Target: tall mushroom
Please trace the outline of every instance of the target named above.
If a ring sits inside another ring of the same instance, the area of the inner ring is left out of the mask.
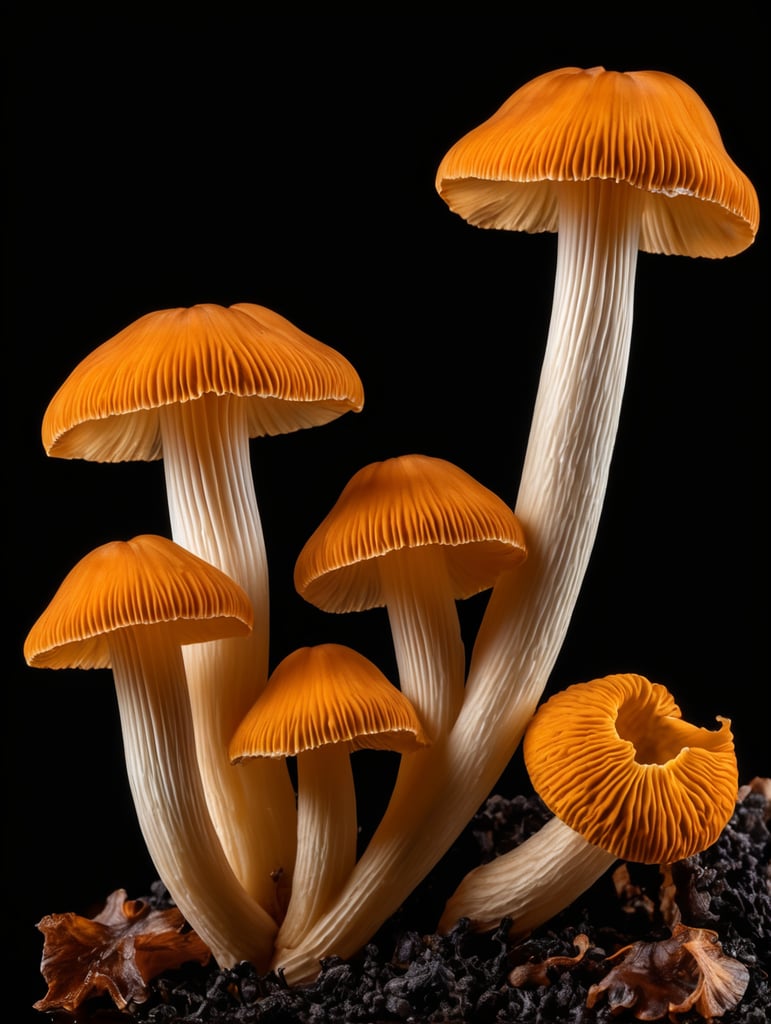
[[[713,845],[732,815],[738,795],[738,772],[729,720],[718,716],[720,728],[714,732],[684,721],[672,695],[664,687],[635,674],[611,676],[567,687],[540,707],[524,734],[523,751],[533,786],[555,816],[523,844],[468,873],[445,906],[438,930],[447,931],[464,916],[477,931],[498,927],[505,916],[513,919],[511,935],[520,937],[572,903],[618,859],[664,865],[689,857]]]
[[[255,610],[255,628],[249,638],[223,641],[185,651],[199,756],[207,799],[226,854],[248,891],[279,918],[283,910],[272,881],[279,873],[288,881],[294,857],[295,814],[293,790],[284,763],[258,760],[236,773],[227,756],[227,746],[237,725],[265,685],[268,672],[268,574],[263,535],[250,461],[249,439],[325,423],[346,412],[361,410],[364,395],[358,375],[347,360],[267,308],[247,303],[225,308],[212,303],[147,313],[92,352],[73,371],[50,402],[43,421],[43,445],[50,456],[107,461],[163,459],[173,540],[230,575],[243,586]]]
[[[360,749],[389,750],[403,753],[418,750],[429,742],[413,706],[370,660],[348,647],[335,643],[296,649],[274,669],[267,686],[236,731],[229,750],[235,763],[254,757],[297,757],[298,845],[291,897],[277,942],[291,947],[298,943],[306,931],[334,899],[354,866],[357,846],[357,801],[349,754]]]
[[[29,666],[53,668],[112,668],[121,721],[127,773],[139,823],[151,858],[180,911],[224,968],[246,959],[264,967],[268,964],[276,928],[275,920],[242,888],[224,855],[209,814],[197,764],[193,725],[181,646],[209,642],[228,636],[245,636],[251,627],[252,609],[243,590],[223,573],[166,538],[143,534],[127,542],[112,542],[97,548],[75,565],[27,636],[24,651]]]
[[[442,459],[412,454],[367,465],[352,477],[327,516],[305,544],[294,567],[296,591],[311,603],[332,613],[387,607],[402,691],[413,705],[433,741],[448,733],[463,701],[466,665],[456,602],[490,588],[502,573],[519,565],[526,556],[525,539],[516,516],[502,500],[455,465]]]
[[[498,112],[455,144],[440,163],[436,187],[447,204],[472,224],[509,230],[558,231],[556,275],[551,323],[515,510],[528,539],[528,559],[519,572],[503,574],[493,589],[472,654],[464,702],[449,738],[422,755],[421,778],[399,780],[384,818],[336,906],[284,963],[288,978],[315,975],[319,957],[333,945],[344,954],[361,943],[422,876],[418,873],[438,860],[487,795],[514,752],[535,709],[566,634],[597,531],[616,434],[628,362],[637,250],[711,257],[732,256],[752,244],[758,225],[758,201],[752,185],[726,154],[712,116],[696,93],[679,79],[664,73],[565,68],[540,76],[514,93]],[[391,903],[382,900],[383,885],[390,886]],[[421,858],[414,856],[421,835]]]
[[[567,631],[598,528],[624,390],[633,317],[634,282],[638,251],[725,258],[750,246],[758,225],[758,203],[753,186],[726,154],[713,118],[697,94],[681,80],[664,73],[565,68],[540,76],[521,88],[489,119],[452,146],[437,171],[437,190],[450,207],[474,225],[509,230],[558,232],[557,265],[550,330],[516,505],[532,551],[522,574],[502,579],[492,594],[473,653],[463,725],[472,730],[474,721],[496,716],[495,734],[508,737],[505,748],[495,752],[487,779],[497,777],[536,706]]]
[[[493,116],[454,145],[441,162],[436,179],[438,191],[449,207],[475,226],[532,232],[558,231],[557,263],[551,324],[516,507],[532,545],[532,556],[522,575],[504,579],[494,591],[477,643],[469,681],[469,714],[473,717],[489,705],[488,689],[515,686],[518,700],[512,701],[513,731],[519,735],[537,702],[564,637],[596,535],[618,423],[626,375],[633,316],[634,283],[638,251],[718,258],[738,254],[753,242],[758,223],[758,200],[752,185],[726,154],[713,118],[694,90],[672,75],[651,71],[622,73],[597,69],[564,68],[538,77],[514,93]]]

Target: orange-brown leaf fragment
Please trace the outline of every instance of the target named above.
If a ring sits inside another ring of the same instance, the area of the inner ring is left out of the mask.
[[[701,929],[689,929],[692,937],[683,944],[700,967],[700,981],[691,996],[679,1005],[669,1008],[674,1013],[684,1013],[693,1009],[707,1019],[723,1016],[725,1012],[735,1007],[744,995],[749,981],[749,971],[743,963],[724,955],[714,933]]]
[[[580,962],[590,947],[589,937],[582,933],[577,935],[573,941],[574,948],[579,951],[575,957],[563,956],[555,956],[547,958],[540,962],[530,962],[519,965],[512,970],[508,977],[509,984],[514,987],[543,986],[551,984],[549,973],[550,968],[564,968],[569,969]]]
[[[737,1005],[745,992],[750,975],[744,964],[724,954],[715,932],[677,924],[670,939],[654,942],[637,942],[618,951],[609,958],[615,965],[602,981],[590,987],[587,998],[587,1007],[592,1008],[605,992],[613,1014],[632,1009],[637,1020],[651,1021],[666,1018],[675,1022],[678,1015],[693,1010],[707,1020],[719,1017]]]
[[[93,918],[85,918],[73,913],[55,914],[44,917],[36,926],[45,935],[41,971],[48,986],[46,996],[34,1004],[35,1009],[43,1011],[61,1009],[73,1012],[87,999],[107,992],[119,1009],[124,1009],[130,1002],[143,1003],[149,996],[148,983],[163,972],[193,961],[205,965],[210,959],[210,950],[195,932],[185,928],[185,921],[178,909],[154,910],[143,900],[128,900],[124,889],[112,892],[102,911]]]

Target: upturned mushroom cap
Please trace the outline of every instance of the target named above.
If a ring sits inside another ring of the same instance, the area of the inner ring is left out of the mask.
[[[116,541],[100,546],[81,559],[63,580],[56,594],[27,636],[23,651],[29,666],[53,668],[111,668],[109,637],[122,629],[151,628],[163,623],[168,641],[181,645],[249,634],[252,623],[252,608],[243,590],[224,573],[164,537],[143,534],[128,541]]]
[[[642,863],[669,863],[691,856],[715,842],[733,813],[738,791],[737,765],[729,719],[717,716],[720,727],[716,732],[687,723],[669,691],[636,674],[610,676],[574,685],[552,696],[536,713],[525,734],[523,752],[533,786],[553,813],[588,841],[619,858]]]
[[[412,705],[372,662],[351,648],[332,643],[298,649],[283,659],[273,672],[265,689],[236,731],[230,746],[230,757],[235,763],[247,757],[287,757],[330,744],[345,744],[350,749],[385,749],[402,752],[414,751],[430,742]]]
[[[618,72],[599,68],[563,68],[539,76],[518,89],[493,116],[461,138],[442,159],[436,178],[437,190],[453,211],[476,226],[533,232],[558,230],[558,205],[555,182],[580,182],[595,178],[624,183],[645,193],[639,246],[643,251],[710,257],[732,256],[751,245],[758,227],[759,209],[755,188],[727,155],[714,119],[696,92],[676,77],[659,71]]]
[[[356,473],[347,484],[331,511],[306,543],[297,560],[294,577],[296,589],[309,602],[327,611],[342,612],[379,607],[385,603],[379,576],[378,561],[391,554],[413,548],[437,548],[437,557],[445,560],[455,599],[465,598],[491,587],[502,572],[521,563],[527,554],[524,535],[517,517],[502,500],[458,467],[442,459],[419,455],[408,455],[368,465]]]
[[[364,391],[356,371],[342,355],[295,327],[291,322],[263,306],[244,302],[227,308],[211,303],[147,313],[94,350],[75,368],[50,402],[43,421],[42,436],[45,451],[52,456],[103,461],[153,460],[163,457],[158,412],[165,405],[193,401],[207,394],[236,396],[248,402],[248,430],[251,437],[280,434],[329,422],[347,411],[361,411]]]

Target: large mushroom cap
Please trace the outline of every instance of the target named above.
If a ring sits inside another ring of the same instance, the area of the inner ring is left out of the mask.
[[[335,643],[297,649],[284,659],[273,672],[267,686],[236,731],[230,746],[230,758],[235,761],[254,756],[281,757],[291,756],[329,744],[344,743],[351,749],[386,749],[409,753],[430,742],[411,703],[367,658],[350,648]]]
[[[367,465],[352,477],[328,515],[307,542],[296,561],[294,578],[297,591],[309,602],[327,611],[341,612],[371,608],[384,605],[377,560],[407,549],[433,547],[446,563],[455,599],[465,598],[492,586],[503,571],[519,564],[527,554],[522,527],[511,509],[498,497],[458,467],[442,459],[419,455],[407,455]]]
[[[669,691],[636,674],[610,676],[574,685],[552,696],[536,713],[525,734],[523,752],[532,783],[544,802],[559,818],[589,842],[618,857],[640,863],[669,863],[691,856],[714,843],[734,811],[738,790],[737,766],[729,720],[718,716],[720,727],[716,732],[687,723]]]
[[[182,645],[248,634],[252,626],[252,607],[244,591],[224,573],[168,539],[153,535],[140,535],[128,541],[112,541],[92,551],[75,565],[27,636],[23,651],[29,666],[53,668],[111,668],[109,639],[116,631],[137,628],[149,629],[163,623],[165,636]]]
[[[490,118],[459,140],[442,159],[436,178],[437,190],[453,211],[476,226],[534,232],[558,230],[558,204],[555,183],[607,179],[645,191],[639,247],[645,251],[711,257],[736,255],[752,243],[758,226],[759,208],[755,188],[726,153],[714,118],[695,91],[676,77],[659,71],[618,72],[599,68],[564,68],[541,75],[521,87]]]
[[[162,457],[159,410],[169,404],[193,401],[207,394],[235,396],[248,402],[248,436],[274,435],[326,423],[348,411],[361,411],[364,391],[356,371],[342,355],[303,332],[279,314],[257,304],[241,303],[227,308],[211,303],[147,313],[94,350],[72,372],[50,402],[42,424],[43,447],[50,456],[106,461],[153,460]]]

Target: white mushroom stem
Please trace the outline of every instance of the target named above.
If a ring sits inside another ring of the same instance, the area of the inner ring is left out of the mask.
[[[277,941],[290,946],[297,945],[312,922],[318,919],[337,896],[355,863],[357,842],[357,821],[356,798],[348,744],[328,744],[317,748],[300,752],[297,756],[298,790],[298,831],[297,854],[291,896]]]
[[[378,559],[381,587],[387,609],[397,663],[400,689],[412,703],[427,734],[435,741],[448,733],[456,718],[463,699],[465,671],[465,655],[457,610],[444,557],[435,547],[418,548],[393,552]]]
[[[279,920],[283,913],[283,892],[288,890],[293,868],[296,831],[295,796],[285,761],[259,758],[237,768],[229,762],[228,745],[236,727],[262,691],[267,681],[269,620],[267,559],[251,469],[246,404],[234,396],[206,395],[194,401],[166,406],[160,412],[163,454],[172,537],[179,544],[223,571],[244,588],[254,611],[254,630],[248,637],[224,639],[186,647],[184,651],[201,774],[211,815],[228,859],[246,890]],[[276,878],[281,880],[282,892],[276,892]]]
[[[163,625],[113,631],[108,640],[122,728],[128,778],[140,827],[154,865],[185,919],[211,950],[220,967],[230,967],[245,959],[265,968],[269,961],[277,926],[271,916],[244,891],[225,858],[209,815],[197,765],[194,734],[181,647],[166,640]]]
[[[504,917],[512,918],[510,937],[522,937],[570,905],[589,888],[619,859],[585,840],[581,835],[554,816],[537,832],[518,847],[473,870],[466,875],[448,902],[438,926],[439,932],[447,932],[462,918],[469,918],[473,930],[488,931],[498,927]]]
[[[625,184],[596,180],[556,185],[560,201],[558,251],[552,319],[515,512],[522,523],[528,543],[528,557],[523,565],[501,577],[493,590],[474,649],[464,703],[448,739],[423,752],[406,756],[386,813],[335,905],[315,926],[298,949],[277,951],[273,964],[283,967],[290,982],[315,977],[322,955],[352,955],[398,906],[446,851],[488,795],[516,749],[541,695],[565,637],[595,539],[618,425],[628,362],[642,203],[641,193]]]

